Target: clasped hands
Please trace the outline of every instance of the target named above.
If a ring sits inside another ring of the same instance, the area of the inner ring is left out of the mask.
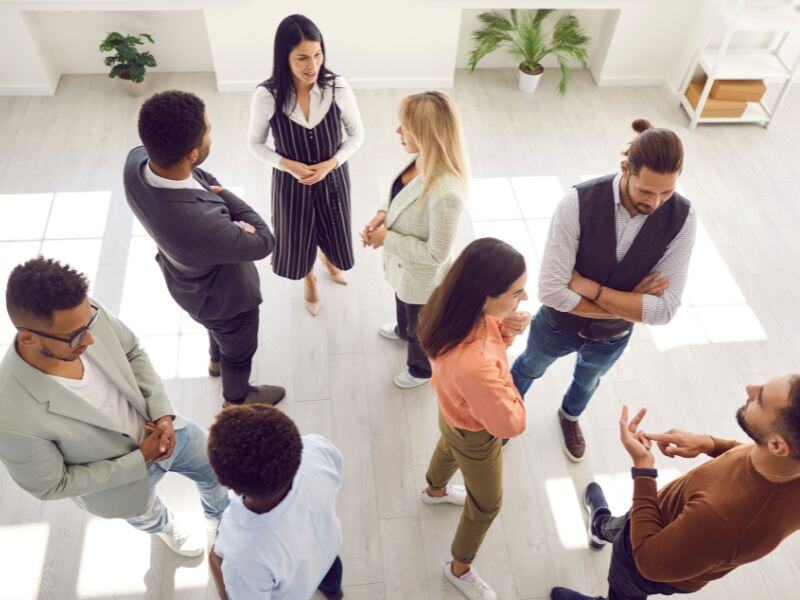
[[[302,185],[313,185],[323,180],[332,170],[338,166],[338,161],[335,157],[317,164],[309,165],[284,158],[281,162],[281,166],[298,180]]]
[[[635,467],[642,468],[654,468],[655,460],[651,450],[653,441],[657,444],[662,454],[670,458],[678,457],[693,458],[703,453],[707,454],[713,452],[715,445],[711,436],[692,433],[675,429],[670,429],[662,434],[647,433],[638,428],[648,409],[642,408],[629,422],[628,415],[628,407],[624,405],[619,423],[621,440],[623,445],[633,461]]]
[[[595,301],[598,297],[601,284],[583,276],[577,270],[573,270],[568,287],[573,291],[583,297],[591,301]],[[669,288],[669,280],[667,277],[659,278],[660,273],[656,271],[646,276],[636,285],[632,291],[634,293],[660,296]]]
[[[153,422],[149,422],[145,423],[145,430],[146,434],[139,447],[144,457],[145,462],[159,462],[167,459],[171,457],[175,448],[175,436],[172,416],[166,415]]]
[[[382,246],[388,231],[384,224],[386,217],[386,212],[380,209],[373,218],[368,222],[360,233],[361,240],[364,247],[369,246],[376,249]]]

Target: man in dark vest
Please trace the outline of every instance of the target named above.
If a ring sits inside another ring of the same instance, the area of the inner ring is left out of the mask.
[[[179,306],[208,330],[210,342],[209,375],[222,377],[223,395],[227,405],[249,403],[277,404],[286,395],[282,386],[249,386],[252,359],[256,351],[261,297],[259,276],[253,261],[265,258],[274,250],[275,242],[269,227],[249,205],[221,185],[214,176],[198,167],[208,156],[210,149],[210,126],[202,100],[193,94],[177,91],[158,93],[147,100],[140,110],[138,127],[143,146],[135,147],[128,155],[124,169],[124,187],[129,206],[159,247],[156,257],[170,293]]]
[[[578,352],[572,383],[564,396],[558,415],[567,456],[575,463],[583,459],[586,448],[578,419],[597,388],[601,378],[621,356],[629,342],[634,323],[666,324],[673,318],[680,304],[696,230],[696,217],[688,201],[674,190],[683,165],[683,146],[677,135],[669,130],[653,128],[649,122],[641,119],[632,123],[637,135],[626,152],[619,174],[601,177],[575,186],[560,203],[553,217],[539,276],[539,298],[543,305],[533,320],[526,350],[513,364],[512,373],[515,384],[523,397],[534,380],[540,377],[557,358]]]

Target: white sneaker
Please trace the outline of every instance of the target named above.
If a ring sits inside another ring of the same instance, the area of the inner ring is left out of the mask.
[[[396,386],[402,389],[410,389],[418,387],[430,381],[430,378],[418,378],[411,375],[407,369],[394,377],[393,381]]]
[[[421,492],[422,502],[431,505],[448,503],[464,507],[466,498],[466,490],[464,486],[458,485],[452,485],[448,484],[445,488],[445,495],[440,497],[430,496],[425,489]]]
[[[497,595],[484,581],[478,574],[473,567],[460,577],[455,576],[451,570],[451,561],[445,562],[444,572],[444,576],[451,583],[467,598],[471,600],[497,600]]]
[[[396,333],[396,323],[387,323],[380,326],[378,331],[381,336],[388,339],[399,340],[401,339]]]
[[[189,558],[197,557],[202,555],[204,551],[202,547],[192,544],[186,544],[190,536],[185,530],[183,530],[173,517],[167,524],[163,531],[154,534],[164,542],[170,550],[181,556]]]

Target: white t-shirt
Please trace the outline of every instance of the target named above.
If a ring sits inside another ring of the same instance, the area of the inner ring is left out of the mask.
[[[302,436],[303,448],[301,464],[290,491],[284,500],[269,512],[258,515],[245,507],[241,497],[237,496],[223,514],[215,542],[215,553],[222,558],[222,569],[226,592],[230,600],[309,600],[338,556],[342,545],[341,524],[335,512],[336,497],[341,487],[342,456],[330,441],[319,435]]]
[[[144,428],[145,420],[111,381],[93,362],[90,358],[81,355],[80,359],[84,367],[83,377],[78,380],[49,375],[54,379],[81,397],[111,420],[123,432],[127,434],[139,444],[143,440],[145,432]]]
[[[152,170],[148,160],[144,173],[145,178],[148,184],[154,187],[172,189],[190,189],[207,190],[192,176],[182,180],[174,180],[162,177],[158,175]]]

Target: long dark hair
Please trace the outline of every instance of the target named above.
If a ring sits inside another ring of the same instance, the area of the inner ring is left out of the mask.
[[[323,63],[318,74],[317,83],[322,88],[333,86],[336,75],[327,69],[325,62],[327,58],[324,41],[321,32],[311,20],[301,14],[294,14],[283,19],[277,29],[274,42],[273,69],[271,77],[260,84],[268,89],[275,99],[276,110],[288,109],[287,105],[293,94],[293,83],[289,61],[289,53],[303,41],[307,40],[319,42],[323,56]]]
[[[417,332],[421,344],[429,357],[435,358],[449,352],[467,338],[481,317],[487,298],[500,296],[526,271],[524,257],[509,244],[494,238],[480,238],[469,244],[460,255],[440,285],[436,288],[421,312]]]

